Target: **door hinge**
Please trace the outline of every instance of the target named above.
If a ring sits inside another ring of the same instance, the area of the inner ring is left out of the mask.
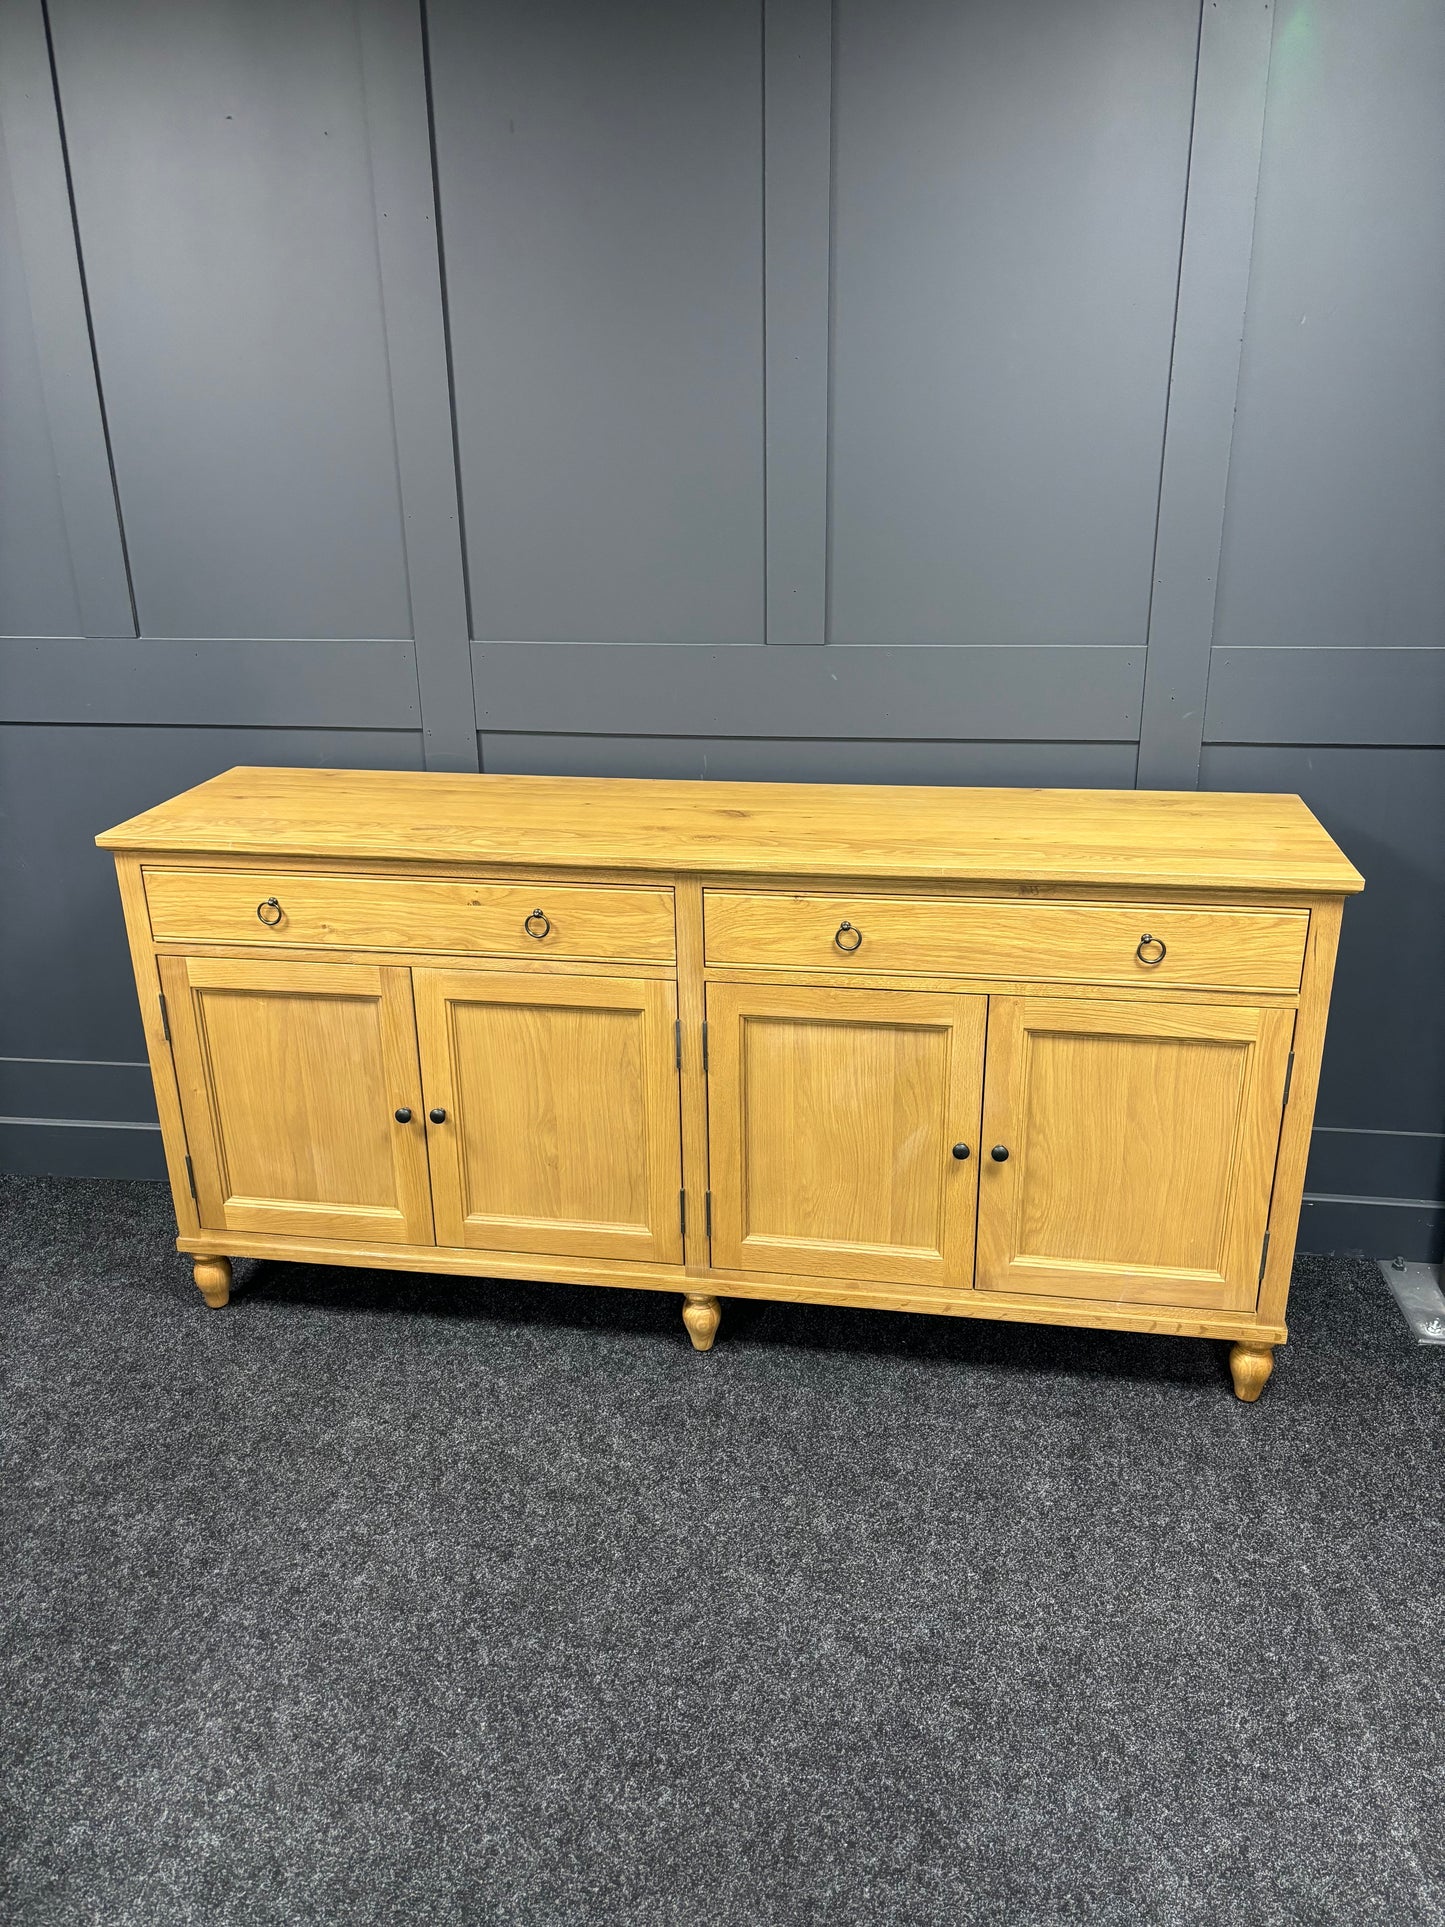
[[[685,1239],[686,1233],[687,1216],[686,1209],[686,1190],[682,1188],[679,1193],[680,1228],[681,1234]]]
[[[171,1032],[168,1019],[167,1001],[164,993],[158,993],[158,999],[164,1042],[171,1043]]]
[[[706,1075],[709,1068],[709,1041],[708,1024],[705,1019],[702,1025],[702,1067]]]
[[[712,1219],[711,1196],[710,1189],[705,1194],[705,1233],[710,1240],[712,1232]]]
[[[682,1027],[681,1020],[677,1019],[674,1024],[675,1044],[675,1068],[680,1071],[682,1067]]]
[[[1287,1105],[1289,1101],[1295,1058],[1295,1054],[1292,1050],[1288,1055],[1286,1075],[1283,1092],[1282,1104]]]
[[[190,1154],[185,1154],[184,1159],[190,1193],[194,1201],[197,1199],[197,1194],[192,1160]]]
[[[1267,1230],[1264,1235],[1261,1259],[1257,1284],[1262,1284],[1266,1269],[1270,1240],[1270,1234]]]

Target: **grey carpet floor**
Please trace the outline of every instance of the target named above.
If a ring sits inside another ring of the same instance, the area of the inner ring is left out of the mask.
[[[173,1248],[168,1199],[148,1184],[13,1179],[0,1184],[4,1261],[3,1908],[6,1923],[954,1923],[1440,1923],[1445,1920],[1442,1736],[1445,1731],[1445,1351],[1414,1347],[1369,1264],[1301,1260],[1289,1344],[1256,1408],[1234,1402],[1217,1344],[733,1303],[710,1356],[690,1351],[675,1297],[245,1264],[230,1309],[209,1313]]]

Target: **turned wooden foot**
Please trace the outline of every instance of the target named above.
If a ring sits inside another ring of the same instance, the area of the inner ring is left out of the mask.
[[[196,1257],[193,1262],[193,1278],[208,1306],[216,1310],[226,1306],[229,1300],[232,1278],[231,1261],[225,1257]]]
[[[1274,1349],[1271,1345],[1239,1341],[1230,1346],[1229,1363],[1235,1394],[1241,1401],[1252,1402],[1258,1399],[1273,1369]]]
[[[718,1298],[713,1295],[685,1294],[682,1316],[694,1348],[699,1351],[706,1351],[711,1348],[720,1322],[721,1308]]]

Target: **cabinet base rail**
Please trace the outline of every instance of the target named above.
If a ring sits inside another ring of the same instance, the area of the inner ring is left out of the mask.
[[[971,1291],[947,1293],[905,1287],[833,1285],[821,1280],[769,1275],[766,1279],[716,1270],[690,1273],[678,1267],[630,1265],[611,1260],[565,1260],[528,1253],[484,1252],[401,1245],[349,1245],[277,1236],[201,1234],[180,1236],[176,1248],[192,1257],[195,1281],[208,1305],[218,1310],[229,1302],[233,1256],[297,1263],[428,1272],[466,1279],[572,1283],[680,1293],[684,1298],[683,1322],[696,1350],[710,1350],[721,1318],[721,1300],[726,1297],[963,1317],[1232,1341],[1230,1368],[1237,1396],[1248,1403],[1257,1399],[1272,1369],[1274,1347],[1286,1341],[1288,1328],[1245,1314],[1139,1305],[1031,1299]]]

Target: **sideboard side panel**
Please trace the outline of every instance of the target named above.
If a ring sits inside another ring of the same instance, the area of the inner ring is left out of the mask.
[[[1284,1320],[1298,1228],[1343,906],[1340,898],[1322,899],[1313,904],[1293,1043],[1294,1065],[1282,1126],[1269,1224],[1269,1247],[1257,1308],[1260,1321],[1274,1325]]]
[[[175,1066],[162,1014],[161,985],[152,939],[140,855],[118,854],[116,860],[117,876],[154,1090],[167,1170],[179,1234],[190,1235],[199,1231],[199,1216],[187,1169],[187,1143]]]

